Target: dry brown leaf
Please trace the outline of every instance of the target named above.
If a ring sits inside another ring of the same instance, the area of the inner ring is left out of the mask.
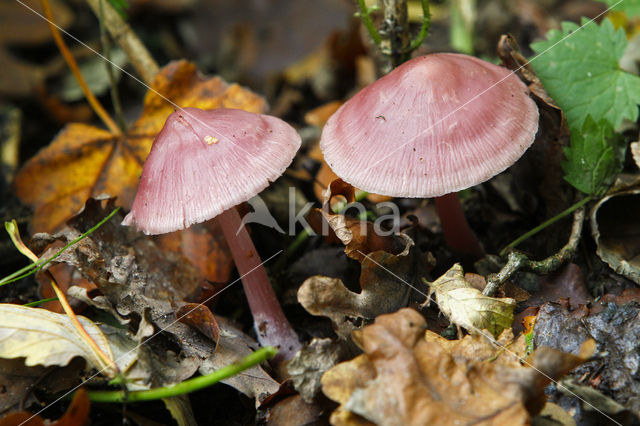
[[[371,320],[383,313],[393,312],[407,304],[412,287],[422,286],[416,279],[431,266],[431,259],[415,247],[411,238],[402,233],[397,238],[405,244],[404,250],[397,255],[381,250],[372,252],[361,259],[360,294],[349,290],[340,279],[321,276],[314,276],[305,280],[298,291],[298,300],[309,313],[330,318],[337,334],[343,339],[349,339],[352,331],[362,326],[362,320]]]
[[[266,105],[264,99],[248,90],[234,84],[230,85],[218,77],[202,79],[193,64],[186,61],[175,61],[160,70],[145,98],[143,112],[139,118],[124,136],[120,137],[100,128],[76,123],[66,126],[53,142],[26,163],[17,176],[14,183],[15,191],[22,201],[34,208],[32,225],[34,232],[51,232],[80,210],[88,198],[104,194],[118,197],[118,204],[129,208],[134,196],[143,164],[150,150],[153,139],[163,126],[167,117],[177,107],[197,107],[203,109],[212,109],[222,107],[240,108],[254,112],[263,112]]]
[[[530,418],[541,410],[545,401],[544,388],[549,382],[549,378],[555,380],[582,362],[593,353],[593,345],[586,345],[584,354],[578,357],[548,348],[537,349],[531,361],[535,368],[527,367],[499,355],[509,350],[494,346],[480,336],[467,336],[463,340],[443,345],[444,339],[425,329],[426,323],[423,317],[413,309],[403,309],[395,313],[378,316],[374,324],[354,333],[365,354],[350,361],[339,364],[325,373],[322,379],[323,391],[328,397],[342,405],[331,416],[332,425],[363,425],[365,420],[380,425],[469,424],[492,425],[508,425],[529,424]],[[479,349],[483,355],[479,360],[473,354]],[[493,353],[493,357],[485,358],[489,353]],[[510,355],[517,361],[518,356]],[[548,376],[541,375],[537,369]]]
[[[480,290],[471,286],[466,280],[460,264],[455,264],[451,269],[433,282],[429,284],[431,293],[435,293],[437,303],[441,311],[451,322],[472,332],[479,333],[486,329],[496,338],[501,334],[503,330],[511,327],[514,318],[513,311],[517,302],[512,298],[496,298],[484,296]]]

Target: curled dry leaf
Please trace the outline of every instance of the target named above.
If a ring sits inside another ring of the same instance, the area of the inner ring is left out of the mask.
[[[143,164],[150,150],[154,137],[161,129],[167,117],[177,107],[197,107],[203,109],[212,109],[221,107],[240,108],[253,112],[263,112],[266,104],[263,98],[235,84],[229,85],[218,77],[203,80],[193,64],[186,61],[175,61],[160,70],[145,97],[142,114],[126,134],[119,136],[99,128],[83,124],[73,123],[64,128],[54,141],[27,162],[16,177],[14,184],[17,195],[34,209],[33,229],[38,232],[51,232],[80,210],[88,198],[104,194],[118,197],[118,203],[123,206],[130,207],[134,197]]]
[[[481,291],[471,286],[466,280],[462,268],[459,264],[455,264],[450,270],[433,282],[429,283],[431,293],[435,293],[436,302],[444,315],[453,323],[475,333],[482,333],[481,330],[488,330],[496,338],[501,334],[503,330],[511,327],[514,317],[513,312],[517,302],[511,298],[494,298],[482,295]]]
[[[496,347],[480,336],[467,336],[462,341],[451,342],[425,329],[427,324],[421,315],[410,309],[403,309],[395,313],[379,316],[373,324],[355,333],[364,353],[350,361],[339,364],[327,371],[322,378],[323,393],[341,405],[331,416],[331,423],[335,425],[369,424],[364,421],[382,425],[469,424],[494,425],[508,425],[529,424],[531,417],[541,411],[545,401],[544,388],[551,379],[556,379],[583,362],[593,349],[593,344],[586,344],[583,356],[575,356],[547,348],[538,349],[526,367],[520,366],[519,357],[503,346]],[[476,359],[476,349],[483,355]],[[548,375],[543,376],[536,369]]]
[[[597,245],[597,254],[604,261],[616,272],[640,285],[640,237],[640,223],[638,219],[640,215],[640,190],[636,187],[609,195],[600,200],[594,207],[591,214],[591,225],[592,233]]]
[[[383,313],[393,312],[407,304],[412,287],[424,287],[416,281],[421,272],[430,267],[430,258],[415,247],[412,239],[404,234],[399,234],[398,239],[404,242],[404,250],[397,255],[380,250],[372,252],[361,259],[360,294],[349,290],[340,279],[321,276],[316,276],[306,279],[298,291],[298,300],[309,313],[330,318],[339,337],[348,340],[352,331],[360,327],[363,319],[369,321]]]
[[[42,309],[10,304],[0,304],[0,358],[11,358],[24,357],[26,366],[42,365],[47,366],[53,365],[66,366],[74,357],[79,356],[85,359],[89,367],[108,373],[112,369],[106,365],[76,329],[67,315],[59,314]],[[99,346],[103,352],[113,359],[111,348],[105,336],[95,324],[86,318],[79,316],[79,320],[87,332]]]
[[[403,250],[404,246],[394,236],[387,233],[382,235],[371,222],[334,213],[331,209],[332,199],[339,196],[344,198],[348,204],[355,201],[355,188],[341,179],[336,179],[331,182],[328,189],[324,192],[323,208],[313,210],[308,217],[309,223],[318,234],[327,236],[328,242],[345,244],[345,254],[351,258],[362,262],[366,254],[376,251],[381,250],[391,253],[397,253]]]
[[[179,321],[185,324],[191,325],[200,331],[204,335],[212,341],[216,343],[218,342],[220,332],[218,324],[214,316],[207,306],[201,304],[187,303],[178,309],[175,314]]]

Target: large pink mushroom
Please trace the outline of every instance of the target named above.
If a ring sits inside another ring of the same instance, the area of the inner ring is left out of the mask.
[[[255,329],[261,344],[280,346],[279,359],[289,359],[300,347],[299,340],[283,313],[258,254],[235,206],[256,195],[282,174],[291,162],[301,143],[300,136],[291,126],[276,117],[225,108],[208,111],[192,108],[184,108],[173,113],[168,117],[162,130],[156,137],[144,166],[137,194],[130,212],[123,221],[123,225],[135,225],[147,234],[159,234],[184,229],[193,224],[217,217],[238,269],[254,320]]]
[[[436,197],[436,203],[446,241],[455,251],[480,257],[483,251],[465,220],[456,192],[488,180],[516,162],[533,142],[538,126],[538,110],[525,85],[509,70],[468,55],[441,53],[412,59],[357,93],[330,117],[323,130],[320,145],[329,166],[345,181],[368,192],[398,197]]]

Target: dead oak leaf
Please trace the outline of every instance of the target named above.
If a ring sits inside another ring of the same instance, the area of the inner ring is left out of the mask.
[[[124,135],[119,136],[102,129],[84,124],[73,123],[64,128],[54,141],[26,163],[15,179],[14,188],[20,199],[34,209],[33,232],[51,232],[80,210],[88,198],[104,194],[118,197],[119,206],[130,207],[134,197],[143,164],[150,150],[154,137],[161,129],[167,117],[177,106],[210,109],[222,107],[239,108],[254,112],[263,112],[266,106],[264,99],[248,90],[235,84],[229,85],[218,77],[203,79],[198,73],[194,64],[184,61],[177,61],[169,64],[159,71],[145,98],[142,114]]]
[[[377,317],[375,323],[355,333],[354,339],[363,350],[365,354],[331,368],[322,377],[323,393],[342,405],[332,413],[330,420],[333,425],[350,425],[374,423],[380,425],[468,424],[493,425],[508,425],[530,424],[530,418],[541,410],[545,400],[544,388],[551,380],[555,380],[586,360],[593,352],[592,340],[585,346],[587,350],[578,357],[548,348],[539,348],[527,366],[523,366],[498,356],[505,349],[494,346],[480,336],[468,336],[463,340],[442,345],[444,340],[427,330],[424,318],[413,309],[402,309],[397,312]],[[476,358],[473,349],[480,349],[483,356]],[[490,352],[497,354],[489,359],[485,357]]]

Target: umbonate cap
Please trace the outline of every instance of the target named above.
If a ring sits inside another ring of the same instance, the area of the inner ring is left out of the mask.
[[[538,126],[538,111],[534,101],[528,96],[528,88],[509,70],[473,57],[459,54],[441,53],[414,58],[360,91],[332,115],[323,129],[320,145],[327,162],[336,174],[349,183],[368,192],[399,197],[434,197],[461,190],[485,181],[503,171],[517,161],[533,142]]]
[[[208,220],[256,195],[281,175],[292,161],[301,143],[300,135],[290,125],[275,117],[247,112],[242,110],[224,108],[206,111],[195,108],[184,108],[173,113],[168,117],[163,128],[156,137],[144,166],[137,194],[130,212],[123,221],[123,225],[135,225],[147,234],[161,234],[186,228],[193,224]]]

